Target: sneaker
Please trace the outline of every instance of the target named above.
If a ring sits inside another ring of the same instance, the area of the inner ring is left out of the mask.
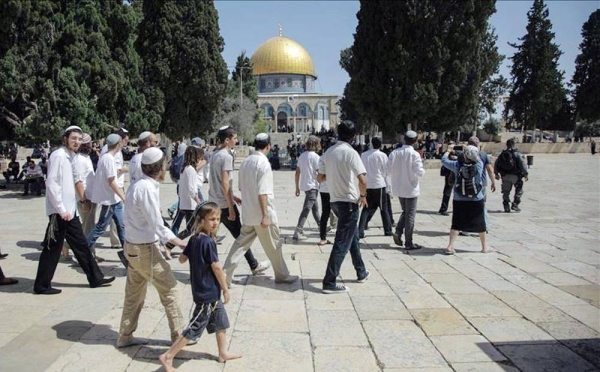
[[[391,235],[393,236],[394,243],[399,246],[403,246],[403,242],[401,238],[401,237],[396,234]]]
[[[174,211],[173,211],[169,209],[167,211],[170,219],[173,219]]]
[[[298,241],[307,240],[308,238],[308,237],[301,233],[300,233],[293,235],[293,241]]]
[[[299,278],[298,276],[294,275],[288,275],[287,277],[280,279],[275,279],[275,283],[290,284],[296,282]]]
[[[367,269],[365,276],[361,278],[359,277],[357,281],[359,283],[363,283],[370,277],[370,273]]]
[[[516,212],[520,212],[521,210],[517,204],[513,203],[511,209],[515,211]]]
[[[325,294],[332,294],[345,293],[349,292],[349,289],[347,287],[340,285],[336,285],[333,287],[323,288],[322,291]]]
[[[261,261],[263,262],[259,262],[259,264],[256,268],[252,270],[252,274],[255,275],[262,273],[271,267],[271,263],[268,261]]]

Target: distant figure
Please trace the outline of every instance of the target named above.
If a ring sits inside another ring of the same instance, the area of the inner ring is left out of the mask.
[[[517,212],[521,210],[519,206],[523,192],[523,180],[528,181],[528,172],[527,167],[522,156],[515,147],[515,143],[513,139],[509,139],[506,143],[507,147],[498,157],[494,165],[494,174],[497,181],[502,177],[502,183],[501,188],[503,196],[503,202],[504,212],[509,213],[513,210]],[[513,185],[515,186],[515,193],[512,205],[510,203],[510,195]]]
[[[596,144],[594,140],[592,139],[590,139],[590,146],[592,155],[595,155],[596,151]]]

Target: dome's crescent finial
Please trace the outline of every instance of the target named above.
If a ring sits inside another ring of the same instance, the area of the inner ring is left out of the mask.
[[[280,22],[279,21],[278,26],[279,36],[282,36],[282,27]]]

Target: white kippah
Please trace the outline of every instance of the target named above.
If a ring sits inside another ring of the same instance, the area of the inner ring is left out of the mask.
[[[269,137],[270,136],[266,133],[259,133],[255,138],[256,141],[266,141]]]
[[[219,128],[219,131],[222,131],[227,129],[231,127],[228,125],[225,126],[223,126]]]
[[[142,155],[141,163],[146,165],[151,164],[153,164],[159,161],[164,155],[164,153],[159,148],[153,147],[145,150]]]
[[[152,135],[152,132],[148,131],[145,131],[140,134],[138,138],[138,141],[140,141],[144,140]]]
[[[417,133],[414,131],[410,130],[406,132],[405,135],[407,138],[411,138],[412,139],[417,138]]]
[[[65,134],[70,131],[73,130],[77,130],[81,132],[82,132],[82,129],[78,126],[73,125],[68,127],[64,130],[63,134]]]
[[[108,136],[105,141],[108,146],[113,146],[120,142],[121,141],[121,137],[118,134],[114,133]]]
[[[82,140],[82,144],[87,144],[91,142],[91,136],[89,134],[85,133],[83,133]]]

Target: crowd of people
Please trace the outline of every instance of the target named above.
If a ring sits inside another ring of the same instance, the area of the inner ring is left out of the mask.
[[[222,126],[216,134],[218,146],[211,152],[198,137],[188,146],[178,145],[178,155],[171,162],[169,170],[178,169],[178,200],[174,222],[186,223],[183,231],[168,225],[161,215],[159,187],[167,172],[167,155],[159,148],[156,134],[144,131],[138,138],[139,151],[126,166],[121,150],[129,140],[129,132],[123,128],[106,138],[96,167],[92,164],[93,140],[77,126],[69,126],[63,133],[62,146],[52,152],[46,167],[46,213],[49,219],[34,285],[34,294],[54,295],[62,292],[51,285],[61,253],[71,250],[92,288],[110,285],[116,278],[104,276],[98,264],[102,262],[94,247],[101,234],[114,222],[114,247],[123,248],[117,254],[128,271],[117,348],[148,343],[134,336],[149,283],[156,288],[166,312],[173,346],[159,358],[165,370],[173,371],[172,360],[185,345],[196,342],[204,330],[217,335],[219,362],[242,357],[227,350],[225,335],[229,323],[224,306],[230,299],[229,288],[236,285],[234,273],[243,256],[253,275],[259,275],[272,266],[275,284],[291,284],[300,278],[290,273],[283,255],[283,241],[274,204],[273,161],[268,156],[274,152],[268,133],[260,133],[254,140],[255,152],[241,162],[237,185],[242,197],[234,193],[232,149],[238,144],[235,128]],[[413,240],[420,179],[425,173],[421,154],[416,151],[417,133],[409,131],[404,134],[404,142],[388,155],[383,152],[381,138],[372,137],[370,149],[359,154],[353,146],[358,132],[351,121],[338,124],[337,138],[310,136],[303,147],[294,176],[296,197],[304,193],[304,202],[293,236],[293,241],[307,240],[304,225],[310,213],[319,227],[319,245],[333,244],[322,282],[323,294],[346,293],[349,288],[336,282],[346,253],[350,252],[358,283],[363,283],[371,276],[362,259],[359,242],[375,212],[380,209],[385,236],[390,236],[395,244],[409,250],[423,248]],[[450,143],[440,161],[453,176],[453,183],[446,179],[445,187],[453,191],[453,214],[447,254],[455,254],[454,244],[459,232],[479,232],[483,252],[491,252],[484,239],[488,227],[485,204],[485,186],[490,175],[491,189],[495,191],[495,179],[501,178],[506,212],[519,211],[523,180],[527,180],[527,168],[511,140],[492,168],[489,156],[478,149],[478,140],[472,137],[464,150]],[[177,282],[168,262],[175,246],[183,249],[178,261],[190,264],[190,281],[195,307],[191,320],[186,324],[182,314]],[[235,239],[222,267],[217,254],[217,232],[221,222]],[[269,260],[259,263],[250,247],[257,238]],[[392,202],[393,197],[398,198],[402,212],[393,231]],[[447,214],[449,195],[445,190],[440,214]],[[0,285],[15,284],[16,280],[4,277],[0,269]],[[202,195],[201,187],[206,181],[209,186],[207,198]],[[331,229],[336,229],[333,243],[326,238]],[[517,189],[511,205],[509,197],[512,185]],[[129,172],[129,189],[124,189],[124,177]]]

